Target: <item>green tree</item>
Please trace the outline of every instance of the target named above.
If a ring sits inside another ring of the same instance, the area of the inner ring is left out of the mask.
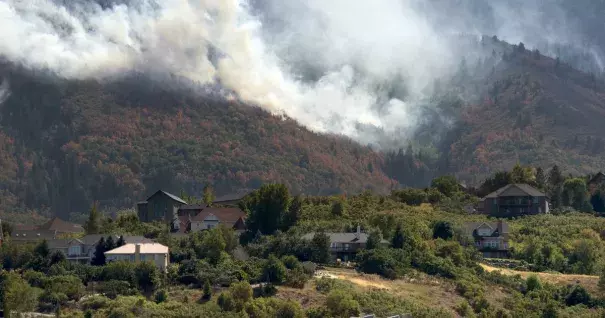
[[[531,275],[527,278],[526,283],[527,292],[528,291],[540,290],[542,289],[542,285],[540,280],[537,275]]]
[[[347,212],[347,204],[346,199],[345,199],[341,197],[335,201],[333,202],[331,210],[332,215],[340,217],[345,216],[346,216]]]
[[[168,295],[166,291],[167,290],[161,290],[157,291],[155,295],[155,301],[157,304],[165,302],[168,300]]]
[[[135,275],[136,282],[140,289],[144,292],[149,294],[155,290],[159,287],[161,281],[159,269],[150,261],[143,262],[137,263],[134,271]]]
[[[273,255],[270,255],[264,267],[263,272],[263,277],[269,282],[277,284],[281,284],[286,280],[287,270],[285,266],[278,258]]]
[[[201,248],[204,254],[208,259],[210,263],[216,265],[220,260],[222,251],[225,251],[226,243],[221,230],[217,228],[214,228],[204,234],[201,244]]]
[[[393,248],[398,248],[400,249],[404,247],[405,239],[403,231],[402,226],[399,224],[396,229],[394,236],[392,240],[392,244],[391,244]]]
[[[118,247],[120,247],[126,244],[125,240],[123,235],[121,235],[115,245],[116,249]]]
[[[451,197],[455,193],[459,191],[459,184],[454,176],[442,176],[432,180],[431,187],[436,189],[447,197]]]
[[[11,311],[22,312],[29,312],[33,311],[37,304],[38,292],[33,288],[15,272],[4,272],[2,275],[2,282],[0,286],[0,290],[3,307],[5,315]]]
[[[212,295],[212,287],[209,279],[207,279],[204,281],[203,290],[203,298],[206,299],[210,299]]]
[[[101,266],[105,265],[106,261],[106,257],[104,253],[106,252],[106,247],[105,238],[101,237],[95,247],[95,251],[93,257],[91,261],[91,264],[97,266]]]
[[[105,251],[109,251],[115,248],[116,248],[116,244],[114,241],[113,235],[109,235],[105,241]]]
[[[535,184],[535,176],[531,167],[524,167],[519,164],[521,163],[517,163],[513,168],[510,174],[511,182],[514,183]]]
[[[333,317],[349,317],[358,316],[360,313],[360,306],[358,302],[354,300],[350,293],[340,290],[335,290],[329,293],[326,300],[326,306]]]
[[[590,205],[586,183],[583,179],[579,178],[573,178],[565,181],[563,185],[562,199],[562,203],[567,206],[570,206],[579,211],[586,212],[592,211],[592,206]]]
[[[86,234],[99,234],[101,231],[102,220],[102,216],[98,210],[97,208],[97,204],[98,203],[94,202],[90,210],[89,219],[85,222],[84,227]]]
[[[454,231],[452,225],[448,222],[444,221],[440,221],[436,223],[435,224],[433,228],[433,238],[435,239],[440,238],[446,240],[450,239],[454,236]]]
[[[546,180],[547,182],[546,176],[544,170],[540,167],[539,166],[536,170],[535,179],[536,186],[541,189],[546,189]]]
[[[252,299],[253,291],[251,286],[246,280],[241,282],[237,282],[231,285],[229,289],[230,293],[234,299],[236,311],[240,311],[243,310],[245,304]]]
[[[549,172],[548,183],[548,187],[547,187],[549,195],[553,208],[557,208],[561,206],[562,202],[562,189],[565,178],[557,165],[554,165]]]
[[[210,185],[206,185],[203,189],[203,201],[206,205],[211,206],[215,199],[214,191],[213,189]]]
[[[380,248],[382,245],[382,236],[380,232],[380,231],[375,230],[370,232],[366,245],[366,249],[371,250],[371,249]]]
[[[317,232],[313,237],[310,243],[311,255],[311,259],[313,262],[325,264],[330,262],[330,256],[331,258],[329,247],[330,249],[330,239],[328,235],[323,232]]]
[[[281,230],[285,232],[286,231],[297,223],[300,217],[302,210],[303,202],[301,196],[297,194],[292,200],[288,209],[288,212],[284,214],[282,222]]]
[[[290,195],[286,186],[282,184],[268,184],[253,192],[244,198],[240,203],[241,208],[248,212],[247,226],[250,233],[255,233],[259,231],[266,236],[272,234],[282,226],[283,215],[288,211],[290,204]]]
[[[48,258],[50,254],[50,250],[48,244],[49,243],[45,240],[43,240],[35,247],[34,251],[35,255],[40,257],[43,258]]]

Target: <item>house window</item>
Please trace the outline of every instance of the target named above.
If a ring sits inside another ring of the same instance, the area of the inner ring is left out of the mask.
[[[216,226],[212,224],[208,224],[207,227],[207,229],[211,229],[215,227]]]
[[[538,207],[538,213],[542,213],[542,208],[540,207]]]
[[[69,249],[68,254],[71,255],[80,255],[81,253],[81,247],[78,245],[74,246],[70,246]]]
[[[349,250],[350,244],[344,244],[344,248],[345,250]]]
[[[479,229],[477,232],[479,236],[487,236],[491,235],[491,230],[489,229]]]
[[[538,197],[533,197],[532,200],[533,198],[533,203],[536,204],[538,204]]]
[[[521,214],[525,213],[525,209],[524,208],[520,208],[520,212]]]

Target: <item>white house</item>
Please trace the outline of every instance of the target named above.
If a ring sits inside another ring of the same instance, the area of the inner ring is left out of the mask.
[[[169,261],[169,251],[168,247],[158,243],[140,243],[134,244],[127,244],[109,251],[105,252],[107,262],[114,261],[126,261],[131,262],[152,261],[160,270],[165,271],[167,268]]]

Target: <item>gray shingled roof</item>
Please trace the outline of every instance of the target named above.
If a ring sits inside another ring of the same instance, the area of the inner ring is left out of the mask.
[[[537,197],[545,197],[546,195],[537,189],[529,185],[525,184],[509,184],[487,195],[485,198],[496,198],[501,196],[499,195],[512,187],[516,187],[527,194],[527,195]]]
[[[465,224],[465,228],[470,236],[473,232],[473,231],[480,227],[481,225],[486,224],[491,227],[495,231],[498,227],[498,222],[469,222]],[[499,234],[504,234],[509,233],[509,228],[507,223],[506,222],[502,222],[502,233]]]
[[[149,199],[159,193],[162,193],[166,195],[172,199],[178,202],[185,204],[187,204],[187,202],[182,199],[181,198],[177,196],[162,190],[159,190],[156,192],[147,199],[148,202],[149,200]]]
[[[357,237],[357,233],[344,233],[325,233],[330,239],[330,243],[367,243],[368,238],[368,234],[363,232],[359,233],[359,237]],[[302,236],[302,239],[309,240],[313,239],[315,233],[311,232]],[[389,242],[383,239],[381,243],[387,243]]]

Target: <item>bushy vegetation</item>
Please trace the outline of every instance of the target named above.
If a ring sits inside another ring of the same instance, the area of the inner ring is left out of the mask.
[[[466,222],[491,221],[486,216],[469,213],[461,207],[477,201],[470,190],[462,188],[452,176],[434,179],[430,188],[397,190],[387,197],[367,191],[353,196],[292,197],[284,185],[265,185],[240,202],[251,218],[249,230],[238,237],[234,231],[223,226],[177,238],[169,235],[167,225],[158,224],[141,224],[133,213],[120,213],[114,221],[101,216],[89,218],[87,229],[108,229],[114,233],[132,233],[143,234],[169,246],[171,264],[165,273],[150,263],[106,262],[96,261],[91,265],[69,263],[61,253],[51,251],[45,241],[35,245],[16,245],[8,241],[0,247],[0,259],[5,270],[1,273],[0,295],[6,310],[88,315],[94,312],[94,317],[348,317],[370,312],[380,316],[408,312],[417,317],[451,316],[454,312],[465,317],[549,317],[574,313],[581,316],[605,311],[605,301],[600,294],[579,285],[570,286],[553,284],[532,275],[525,280],[518,277],[486,272],[480,265],[482,258],[465,231]],[[601,236],[605,231],[605,221],[595,215],[574,212],[508,219],[513,257],[533,271],[556,271],[565,273],[600,274],[605,266],[605,248]],[[459,300],[455,306],[438,308],[383,290],[361,289],[349,282],[332,278],[313,278],[318,266],[338,265],[330,253],[329,232],[356,232],[358,227],[369,236],[368,245],[358,251],[353,263],[358,272],[378,275],[390,281],[430,277],[448,285]],[[478,191],[488,191],[511,182],[528,182],[547,191],[561,193],[560,205],[573,202],[586,187],[575,186],[584,179],[562,177],[557,180],[558,171],[547,171],[545,181],[537,182],[534,169],[518,166],[510,172],[503,172],[486,181]],[[290,290],[322,295],[310,305],[283,295]],[[504,296],[501,303],[494,302],[489,293],[497,288]],[[119,244],[105,239],[98,248]]]

